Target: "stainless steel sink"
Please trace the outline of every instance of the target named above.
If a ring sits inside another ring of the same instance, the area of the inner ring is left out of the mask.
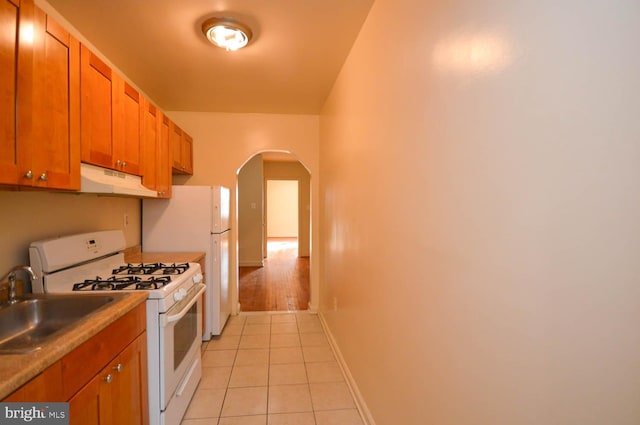
[[[106,306],[116,298],[111,295],[91,295],[87,294],[77,295],[40,294],[23,297],[14,304],[8,304],[0,306],[0,354],[20,354],[32,352],[41,348],[43,344],[57,332],[61,331],[74,324],[84,317]]]

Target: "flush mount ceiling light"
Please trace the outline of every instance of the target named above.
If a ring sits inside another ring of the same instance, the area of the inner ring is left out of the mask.
[[[228,51],[234,51],[242,48],[246,46],[252,37],[252,32],[248,27],[233,20],[228,18],[214,18],[207,19],[202,25],[202,30],[207,39],[217,46],[225,49]]]

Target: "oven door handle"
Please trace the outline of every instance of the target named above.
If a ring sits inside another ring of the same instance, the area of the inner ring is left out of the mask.
[[[205,292],[206,286],[203,284],[199,284],[191,290],[189,296],[185,301],[189,300],[186,305],[178,312],[174,314],[165,314],[161,320],[162,326],[178,321],[183,318],[194,304],[198,301],[201,294]],[[196,293],[192,295],[193,292],[197,292]]]

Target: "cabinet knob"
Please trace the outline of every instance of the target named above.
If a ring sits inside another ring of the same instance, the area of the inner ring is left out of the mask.
[[[119,160],[117,160],[115,164],[116,167],[120,167],[121,165],[121,161]]]
[[[102,379],[105,381],[105,382],[110,384],[112,382],[113,378],[114,377],[110,374],[107,375],[107,376]]]
[[[122,163],[122,167],[125,168],[127,165],[126,161],[123,161]]]
[[[32,170],[28,170],[24,175],[25,178],[27,179],[31,179],[33,178],[33,174]]]
[[[119,373],[122,372],[123,368],[123,365],[120,363],[113,367],[114,370]]]
[[[48,181],[48,176],[46,172],[42,173],[39,177],[39,180],[42,181]]]

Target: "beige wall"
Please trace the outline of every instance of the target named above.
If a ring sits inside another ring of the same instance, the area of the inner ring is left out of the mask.
[[[20,264],[29,264],[28,249],[30,243],[37,240],[98,230],[123,229],[128,246],[140,245],[140,200],[128,198],[104,197],[95,195],[34,192],[12,192],[0,191],[0,276],[4,275],[12,266]],[[128,224],[125,228],[124,215],[128,217]]]
[[[312,235],[319,232],[319,221],[313,217],[313,206],[319,204],[319,185],[317,176],[319,172],[319,115],[242,114],[185,112],[175,111],[166,113],[194,138],[194,175],[190,177],[174,177],[174,183],[199,185],[218,184],[230,187],[232,191],[231,213],[231,245],[237,247],[237,211],[236,204],[237,174],[242,165],[257,153],[268,151],[282,151],[292,153],[308,170],[311,175]],[[318,264],[312,253],[310,270],[311,292],[311,308],[316,309],[319,296],[319,271]],[[232,249],[231,258],[232,265],[231,281],[235,282],[233,298],[237,300],[237,251]],[[318,238],[313,238],[312,252],[319,252]]]
[[[245,163],[238,174],[238,266],[263,266],[263,218],[264,214],[263,189],[263,165],[262,156],[258,154]]]
[[[638,50],[640,3],[627,1],[424,2],[405,0],[377,0],[322,112],[320,141],[322,282],[321,310],[378,425],[471,424],[631,425],[640,423],[640,260],[640,54]]]
[[[299,161],[266,161],[264,164],[264,175],[265,179],[273,179],[298,180],[298,255],[304,257],[309,256],[311,247],[310,243],[311,231],[310,233],[311,203],[311,184],[309,172]]]

